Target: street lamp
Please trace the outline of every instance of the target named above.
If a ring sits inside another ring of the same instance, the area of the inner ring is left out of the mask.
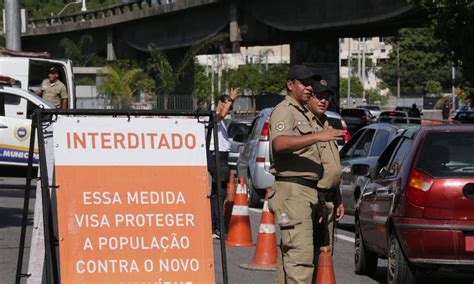
[[[56,15],[58,16],[64,12],[69,6],[76,4],[81,4],[82,2],[82,5],[81,12],[85,12],[87,11],[86,4],[86,0],[77,0],[74,2],[72,2],[65,5],[61,11],[60,9],[60,12]]]

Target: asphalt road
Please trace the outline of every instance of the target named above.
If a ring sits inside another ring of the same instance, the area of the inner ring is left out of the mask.
[[[10,179],[0,178],[0,284],[14,283],[18,256],[18,250],[24,191],[24,179]],[[345,216],[336,232],[335,252],[333,260],[337,283],[359,284],[386,283],[386,271],[387,261],[379,260],[377,273],[372,277],[356,275],[354,271],[353,260],[354,232],[353,217]],[[227,255],[229,283],[256,283],[261,284],[274,283],[274,272],[245,270],[239,267],[240,264],[251,263],[255,248],[251,247],[246,248],[240,247],[226,247]],[[214,240],[215,269],[216,283],[223,283],[222,276],[219,240]],[[253,238],[256,242],[261,210],[251,209],[250,213]],[[23,272],[26,271],[31,236],[29,229],[27,237]],[[425,283],[462,283],[457,279],[440,279],[429,280]],[[30,201],[30,217],[28,221],[30,230],[33,218],[34,190]],[[472,283],[472,281],[461,282],[463,283]]]

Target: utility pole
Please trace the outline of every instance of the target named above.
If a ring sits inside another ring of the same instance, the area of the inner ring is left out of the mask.
[[[452,64],[452,108],[452,112],[454,112],[455,106],[455,96],[456,98],[455,89],[455,68],[454,57],[453,55]]]
[[[6,39],[6,48],[16,51],[21,51],[21,26],[20,9],[19,0],[4,0],[5,8],[5,20],[4,25],[5,23]]]
[[[365,42],[366,42],[365,38],[362,38],[362,71],[361,69],[362,78],[361,76],[362,82],[362,92],[363,102],[365,105],[365,84],[366,78],[365,73],[366,75],[365,69],[366,63],[365,52],[366,46]]]
[[[360,80],[361,76],[361,39],[363,38],[358,38],[357,47],[357,76]]]
[[[399,100],[400,96],[400,64],[399,47],[399,43],[396,44],[397,60],[397,97]]]
[[[347,59],[348,63],[348,71],[347,96],[347,108],[350,108],[350,102],[351,84],[351,38],[349,38],[348,43],[348,55]]]

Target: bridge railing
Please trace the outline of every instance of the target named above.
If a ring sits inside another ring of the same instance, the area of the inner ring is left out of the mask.
[[[107,17],[123,14],[124,13],[151,7],[153,3],[151,0],[141,1],[143,0],[136,0],[126,3],[116,4],[103,8],[65,15],[33,19],[28,19],[28,27],[33,29],[39,27],[52,26],[57,25],[61,25],[67,23],[73,23],[104,18]]]

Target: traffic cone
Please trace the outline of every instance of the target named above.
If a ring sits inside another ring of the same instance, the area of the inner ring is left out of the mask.
[[[329,284],[336,283],[335,280],[335,275],[333,267],[333,263],[331,253],[331,247],[329,246],[325,246],[320,248],[320,252],[319,257],[316,278],[316,284]]]
[[[275,229],[275,222],[274,215],[269,211],[268,206],[268,200],[269,190],[267,189],[262,213],[260,226],[257,241],[255,253],[251,264],[241,264],[240,267],[245,269],[254,270],[276,270],[277,256],[276,236]]]
[[[232,208],[233,208],[236,191],[235,178],[234,172],[232,170],[229,177],[229,181],[227,185],[227,192],[226,197],[224,203],[224,219],[226,233],[228,231],[231,217],[232,213]]]
[[[232,211],[232,214],[229,226],[229,231],[227,236],[226,245],[231,246],[253,246],[252,239],[250,221],[249,214],[248,201],[247,190],[244,177],[239,177],[239,184],[237,187],[234,204]]]

